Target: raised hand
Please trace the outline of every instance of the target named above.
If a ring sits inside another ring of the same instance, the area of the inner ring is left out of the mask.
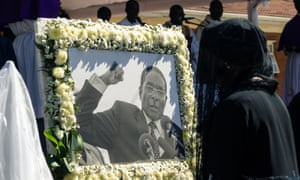
[[[124,71],[122,67],[118,64],[114,62],[108,71],[106,72],[101,76],[100,77],[104,82],[107,85],[115,84],[121,81],[123,81],[123,77]]]

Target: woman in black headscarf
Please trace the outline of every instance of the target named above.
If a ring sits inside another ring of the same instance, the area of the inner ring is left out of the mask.
[[[225,21],[220,24],[207,27],[204,31],[200,44],[200,52],[197,76],[199,86],[197,90],[199,119],[203,141],[203,174],[204,179],[214,179],[229,180],[259,178],[273,178],[281,179],[284,177],[298,176],[296,157],[292,126],[287,110],[280,97],[276,94],[277,82],[272,76],[270,61],[267,51],[265,35],[259,28],[246,20],[238,19],[231,19]],[[216,91],[218,95],[219,102],[216,104]]]

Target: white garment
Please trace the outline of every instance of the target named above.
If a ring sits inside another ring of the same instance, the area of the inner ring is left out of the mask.
[[[40,81],[40,69],[36,53],[35,45],[34,43],[35,39],[34,32],[28,32],[17,36],[13,42],[13,46],[15,53],[17,61],[19,71],[23,78],[28,89],[31,99],[35,113],[36,118],[42,118],[44,114],[44,110],[43,103]]]
[[[131,22],[125,17],[124,19],[117,23],[120,25],[128,26],[141,25],[139,21],[136,20],[135,22]]]
[[[198,41],[194,32],[190,27],[189,29],[189,33],[192,39],[190,53],[190,58],[191,58],[190,60],[192,69],[195,74],[197,70],[198,59],[199,51],[199,41]]]
[[[27,32],[34,32],[34,22],[36,21],[32,20],[26,19],[22,21],[18,21],[13,23],[9,23],[8,25],[10,29],[11,29],[15,36],[17,36]]]
[[[0,142],[1,146],[0,151],[0,179],[7,180],[49,180],[53,179],[45,159],[40,142],[37,126],[31,102],[27,89],[23,80],[12,61],[7,61],[0,71]]]
[[[299,92],[300,92],[300,53],[292,52],[288,52],[287,55],[287,60],[286,64],[283,85],[282,93],[282,98],[286,105],[288,105],[291,101],[294,96]]]

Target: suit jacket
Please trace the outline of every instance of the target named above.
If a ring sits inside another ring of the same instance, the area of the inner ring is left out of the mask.
[[[148,125],[146,124],[146,120],[141,109],[136,106],[126,102],[118,101],[115,102],[111,109],[101,112],[93,113],[99,102],[102,96],[102,93],[92,86],[88,80],[87,80],[81,90],[76,96],[76,101],[80,106],[80,112],[76,114],[80,126],[79,131],[85,141],[93,145],[107,149],[109,153],[111,162],[131,162],[141,160],[148,160],[147,156],[139,150],[139,139],[141,135],[148,132]],[[171,149],[176,149],[176,138],[165,130],[165,136],[164,140]],[[174,151],[170,152],[165,149],[165,153],[160,158],[165,159],[175,158]],[[170,119],[164,115],[160,121],[165,123],[168,122],[172,123]]]

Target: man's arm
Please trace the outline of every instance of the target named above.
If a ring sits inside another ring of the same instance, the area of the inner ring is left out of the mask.
[[[119,82],[123,80],[123,76],[124,72],[122,68],[117,64],[113,63],[110,69],[100,76],[98,76],[94,73],[90,78],[90,79],[86,80],[81,90],[76,95],[76,102],[80,107],[80,112],[78,113],[92,113],[96,108],[97,107],[100,100],[106,89],[109,85],[117,84]]]
[[[100,146],[106,148],[110,142],[110,138],[113,132],[111,129],[115,129],[117,123],[110,114],[110,116],[104,115],[104,113],[109,115],[109,111],[96,114],[92,112],[96,109],[100,100],[108,85],[115,84],[121,81],[123,77],[123,70],[116,66],[112,69],[109,70],[100,76],[93,74],[90,79],[86,80],[80,92],[76,96],[76,102],[79,106],[80,111],[76,114],[78,122],[80,126],[79,132],[83,136],[84,140],[91,144]]]

